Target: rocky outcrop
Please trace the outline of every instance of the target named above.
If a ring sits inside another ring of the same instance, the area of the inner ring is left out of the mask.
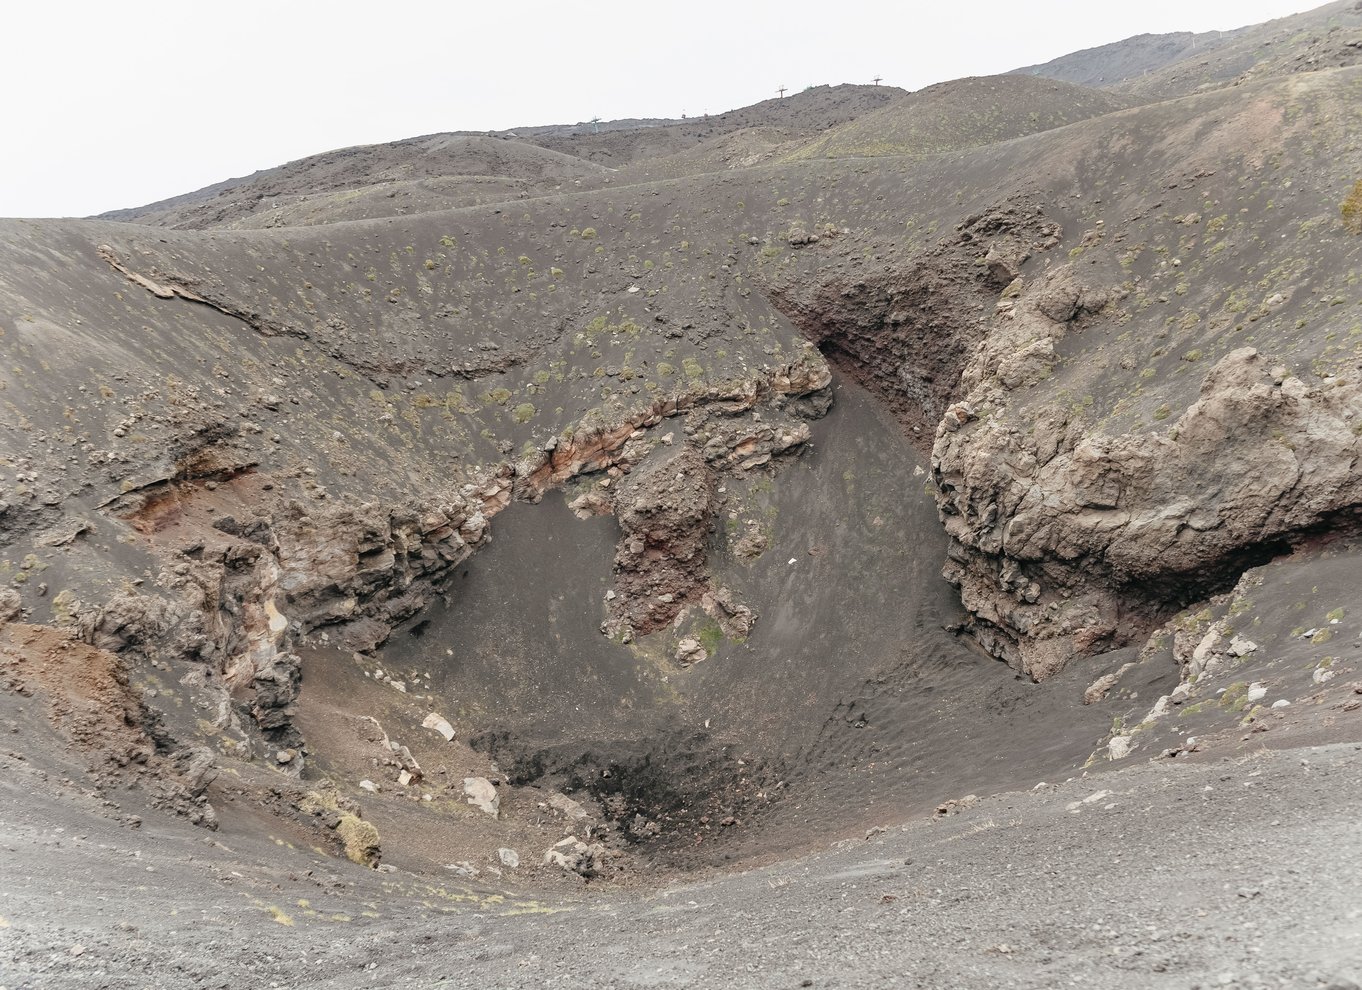
[[[278,540],[279,591],[291,622],[303,636],[325,628],[329,637],[354,650],[372,649],[384,640],[393,627],[427,606],[441,579],[489,537],[488,516],[509,501],[510,478],[495,476],[482,485],[472,485],[457,497],[423,507],[385,507],[373,503],[316,510],[293,501],[274,525]]]
[[[22,614],[22,602],[18,593],[10,588],[0,589],[0,626],[16,619]]]
[[[532,501],[579,474],[601,472],[605,486],[625,478],[656,448],[686,453],[689,471],[712,491],[715,470],[752,470],[808,441],[808,426],[794,416],[821,415],[831,402],[829,368],[811,347],[794,360],[762,375],[674,396],[613,424],[583,427],[548,444],[519,463],[491,466],[477,480],[424,504],[395,505],[317,499],[305,480],[297,498],[281,494],[273,480],[257,478],[225,432],[200,431],[153,473],[103,506],[149,538],[165,565],[154,585],[126,589],[99,605],[63,592],[54,603],[57,621],[90,644],[155,663],[184,658],[202,660],[213,676],[197,679],[198,689],[213,696],[219,720],[252,727],[262,753],[303,748],[292,717],[305,674],[297,649],[319,642],[362,653],[379,648],[397,626],[418,614],[442,591],[448,574],[491,537],[489,520],[515,498]],[[650,599],[652,607],[619,616],[621,629],[653,628],[670,620],[680,607],[711,592],[701,567],[686,581],[677,573],[650,573],[651,561],[668,558],[685,541],[703,547],[714,507],[701,498],[693,517],[677,518],[667,553],[649,552],[621,571],[642,596],[621,595],[620,604]],[[642,436],[668,417],[684,417],[685,441]],[[613,512],[621,489],[643,490],[634,482],[603,494],[601,510]],[[187,522],[186,505],[207,503],[209,523]],[[725,620],[750,625],[750,612],[730,601]],[[655,509],[639,503],[628,517],[639,522]],[[289,772],[302,772],[302,758],[289,761]]]
[[[294,705],[301,688],[302,674],[301,660],[294,654],[281,653],[274,656],[268,666],[256,670],[251,682],[254,697],[249,711],[271,745],[292,747],[302,745],[302,736],[293,725]]]
[[[355,650],[372,649],[384,642],[395,626],[430,604],[450,571],[490,537],[487,517],[510,501],[510,472],[505,469],[440,501],[421,506],[385,507],[374,504],[311,504],[285,499],[242,505],[236,515],[218,514],[209,528],[171,525],[156,517],[163,501],[183,505],[209,493],[188,479],[167,479],[119,505],[129,523],[152,532],[166,562],[155,589],[122,591],[98,606],[62,593],[54,603],[57,622],[100,649],[137,656],[152,663],[185,658],[203,660],[215,676],[199,683],[202,691],[222,695],[221,718],[233,707],[247,717],[269,751],[302,745],[291,719],[304,674],[295,648],[315,637]],[[236,497],[228,487],[212,494],[225,501]]]
[[[363,819],[361,810],[357,803],[343,795],[331,780],[321,780],[314,789],[302,794],[289,794],[289,803],[298,811],[316,821],[322,834],[329,837],[330,842],[353,863],[377,869],[381,860],[381,845],[379,833],[373,824]]]
[[[590,879],[601,876],[612,854],[600,842],[584,842],[575,836],[568,836],[554,845],[543,855],[543,864],[547,866],[556,866],[566,872],[574,873],[586,879]]]
[[[925,451],[936,425],[952,400],[958,397],[961,373],[986,330],[985,315],[992,309],[998,291],[1016,277],[1026,259],[1059,243],[1060,226],[1046,218],[1038,205],[1022,200],[998,205],[964,220],[950,237],[910,261],[869,272],[859,265],[853,272],[832,271],[806,283],[770,287],[773,302],[835,365],[878,395],[904,426],[910,440]]]
[[[1038,680],[1053,674],[1072,658],[1130,642],[1180,607],[1229,586],[1245,568],[1281,552],[1319,529],[1355,529],[1362,520],[1362,443],[1355,426],[1362,421],[1362,387],[1356,379],[1329,378],[1311,387],[1251,347],[1227,353],[1206,376],[1197,398],[1166,432],[1106,436],[1052,402],[1027,423],[1017,413],[1014,391],[1038,384],[1055,362],[1055,346],[1071,329],[1098,314],[1115,294],[1084,285],[1063,269],[1001,310],[995,333],[982,343],[964,376],[967,399],[949,410],[938,429],[933,454],[938,506],[951,541],[945,575],[958,586],[971,617],[967,628],[989,651]]]
[[[577,476],[605,471],[626,464],[641,454],[639,448],[629,449],[628,444],[667,419],[686,416],[688,434],[704,434],[706,460],[724,460],[751,468],[808,440],[808,428],[796,418],[819,418],[832,406],[831,371],[821,355],[811,345],[793,360],[764,375],[756,375],[719,386],[672,395],[629,417],[603,424],[593,417],[563,437],[554,438],[516,466],[515,497],[531,501]],[[762,408],[784,416],[789,426],[781,431],[742,415]],[[733,421],[728,431],[718,437],[705,428],[726,418]]]
[[[194,279],[182,274],[168,275],[153,271],[154,277],[149,277],[133,270],[122,263],[114,249],[107,244],[100,244],[97,249],[98,256],[132,283],[144,289],[160,299],[181,299],[206,306],[232,318],[240,320],[252,329],[266,336],[287,335],[306,337],[306,332],[280,323],[255,312],[243,309],[229,302],[209,298],[186,286]]]
[[[616,595],[608,602],[610,615],[605,630],[628,641],[638,635],[645,635],[669,624],[686,604],[698,599],[707,587],[706,548],[714,506],[715,475],[698,451],[686,445],[648,459],[621,483],[614,498],[615,513],[622,531],[614,566]]]
[[[759,381],[731,391],[722,399],[692,409],[685,418],[681,440],[672,431],[659,437],[637,429],[611,456],[612,463],[598,489],[586,492],[571,503],[582,516],[614,513],[622,529],[614,564],[615,586],[607,600],[608,616],[601,631],[626,643],[676,622],[690,605],[698,605],[736,639],[748,635],[756,618],[731,590],[713,587],[706,564],[707,548],[720,502],[721,477],[763,468],[779,458],[799,452],[811,437],[809,425],[794,416],[823,415],[830,400],[830,373],[819,359],[806,365],[804,375],[792,386],[788,379],[773,390]],[[785,400],[793,393],[800,403],[791,408]],[[693,651],[682,662],[691,663],[699,653]]]
[[[215,830],[218,818],[208,799],[208,789],[218,774],[213,753],[205,747],[173,748],[131,683],[126,659],[78,640],[67,631],[12,622],[0,624],[0,688],[42,700],[48,720],[71,748],[89,757],[91,778],[97,788],[132,788],[144,792],[150,805],[179,815],[196,825]]]

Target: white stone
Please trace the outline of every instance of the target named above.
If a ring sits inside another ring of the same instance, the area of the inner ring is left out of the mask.
[[[288,620],[286,616],[280,613],[272,601],[267,599],[264,604],[267,617],[269,631],[277,638],[288,628]]]
[[[1164,695],[1159,698],[1154,705],[1142,720],[1142,724],[1146,724],[1152,722],[1168,713],[1172,707],[1172,701],[1170,696]]]
[[[1218,628],[1213,626],[1198,644],[1193,653],[1193,659],[1203,663],[1220,642],[1221,634]]]
[[[557,843],[543,855],[544,865],[557,865],[563,870],[589,876],[595,872],[597,865],[606,855],[605,849],[598,843],[587,844],[573,836],[569,836]]]
[[[481,777],[470,777],[464,779],[464,792],[468,803],[494,817],[498,817],[499,811],[500,796],[495,786],[488,779]]]
[[[586,820],[590,815],[580,803],[563,794],[555,793],[549,796],[548,801],[549,806],[559,811],[571,819],[578,820]]]
[[[430,713],[426,717],[422,724],[426,728],[431,729],[439,733],[448,741],[452,741],[455,735],[455,731],[447,719],[435,713]]]
[[[1119,760],[1127,757],[1133,748],[1132,738],[1122,735],[1113,737],[1108,744],[1108,754],[1110,760]]]
[[[518,853],[512,849],[503,847],[498,849],[498,857],[502,865],[508,868],[515,868],[519,866],[520,860]]]

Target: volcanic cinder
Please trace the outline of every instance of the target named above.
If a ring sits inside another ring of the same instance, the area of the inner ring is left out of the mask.
[[[1013,72],[906,92],[884,86],[824,86],[713,117],[447,134],[327,153],[154,204],[84,220],[0,220],[0,579],[0,984],[7,986],[579,986],[1334,986],[1362,980],[1358,880],[1362,731],[1362,4],[1346,2],[1233,33],[1144,36]]]

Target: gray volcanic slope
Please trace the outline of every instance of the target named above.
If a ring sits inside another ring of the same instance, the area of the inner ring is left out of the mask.
[[[833,86],[715,117],[432,137],[325,154],[109,219],[0,221],[0,986],[696,986],[1354,986],[1362,977],[1356,876],[1362,637],[1362,68],[1349,64],[1354,8],[1335,4],[1298,21],[1242,30],[1189,85],[1184,57],[1112,93],[1013,74],[911,93]],[[1272,57],[1241,58],[1253,37],[1273,39]]]

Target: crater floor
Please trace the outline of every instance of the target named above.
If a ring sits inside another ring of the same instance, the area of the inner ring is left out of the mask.
[[[1352,987],[1362,949],[1354,864],[1362,853],[1362,752],[1353,744],[1140,765],[1108,780],[1082,779],[989,797],[955,815],[872,831],[783,863],[642,892],[531,893],[409,873],[338,869],[334,860],[244,830],[208,838],[154,817],[137,829],[116,826],[97,808],[86,809],[27,765],[6,756],[0,781],[0,844],[5,854],[0,906],[0,957],[7,986],[224,987],[240,985],[355,988],[381,986],[838,987],[917,986]]]
[[[777,472],[728,479],[709,541],[713,582],[736,592],[757,617],[748,637],[731,638],[699,608],[686,611],[669,627],[626,644],[601,634],[619,529],[613,516],[578,519],[568,507],[579,491],[553,492],[536,505],[514,505],[499,516],[493,543],[461,566],[446,597],[406,623],[373,658],[321,647],[306,653],[298,723],[313,757],[308,777],[327,776],[362,805],[384,838],[385,863],[436,872],[450,862],[494,863],[502,846],[537,860],[563,833],[543,802],[560,791],[592,808],[596,825],[618,829],[619,872],[632,881],[681,870],[778,859],[891,818],[929,811],[943,800],[1075,771],[1103,743],[1112,719],[1111,705],[1081,703],[1092,668],[1082,664],[1061,682],[1043,689],[947,631],[961,611],[938,566],[944,547],[922,460],[874,398],[855,382],[838,380],[832,410],[814,425],[812,444]],[[374,768],[376,725],[408,748],[427,775],[414,789],[396,785],[396,767]],[[503,790],[495,822],[469,811],[461,793],[466,776],[485,776]],[[431,711],[445,714],[460,730],[453,747],[421,725]],[[707,660],[681,665],[676,645],[688,636],[706,644]],[[756,533],[764,550],[743,554],[743,540]],[[368,777],[382,785],[377,794],[358,788]],[[1169,666],[1163,692],[1177,683]]]

